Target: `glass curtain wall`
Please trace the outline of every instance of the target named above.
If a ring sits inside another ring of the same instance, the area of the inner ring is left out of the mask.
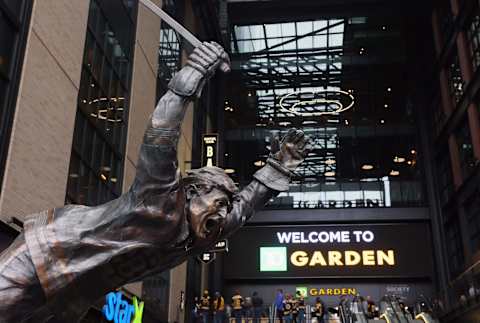
[[[14,1],[0,0],[0,189],[2,182],[5,162],[7,157],[8,149],[16,102],[18,86],[21,73],[24,49],[25,48],[31,12],[32,0],[18,0]]]
[[[137,1],[111,0],[104,1],[92,0],[90,4],[88,23],[78,102],[67,189],[67,203],[90,205],[97,205],[113,199],[121,195],[128,115],[129,99],[133,57],[133,47],[135,39]]]
[[[268,208],[329,208],[419,206],[424,204],[422,175],[419,169],[414,107],[408,99],[406,73],[407,68],[404,27],[399,17],[374,15],[342,17],[304,21],[293,21],[248,25],[235,25],[231,31],[231,52],[234,70],[227,86],[227,97],[224,103],[226,130],[225,169],[242,186],[248,183],[255,171],[265,164],[272,138],[286,133],[290,127],[300,128],[311,137],[315,147],[298,170],[289,191],[272,200]]]

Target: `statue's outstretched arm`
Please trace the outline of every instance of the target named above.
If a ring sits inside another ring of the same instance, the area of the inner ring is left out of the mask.
[[[225,235],[229,235],[241,227],[241,225],[253,215],[255,211],[262,207],[273,197],[283,191],[287,191],[294,171],[303,161],[311,149],[309,142],[302,131],[294,129],[290,129],[279,145],[277,138],[273,142],[270,156],[267,161],[266,165],[255,173],[252,182],[243,189],[234,199],[232,210],[227,217],[225,229]]]
[[[226,72],[229,68],[229,58],[221,46],[213,42],[204,42],[201,46],[197,47],[190,56],[186,64],[173,78],[168,85],[169,89],[165,95],[160,99],[151,117],[146,130],[140,152],[135,180],[131,190],[139,198],[143,198],[146,192],[162,193],[178,183],[179,175],[177,169],[177,144],[184,115],[189,104],[195,97],[199,97],[205,84],[218,68]]]

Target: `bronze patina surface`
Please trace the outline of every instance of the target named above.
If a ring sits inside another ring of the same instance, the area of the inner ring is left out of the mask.
[[[141,145],[135,180],[127,193],[105,204],[93,207],[70,205],[41,212],[26,219],[24,232],[0,257],[0,322],[43,322],[53,317],[59,322],[77,322],[93,302],[116,288],[171,268],[185,261],[189,256],[196,255],[210,248],[220,239],[224,239],[239,229],[254,212],[279,192],[287,190],[292,173],[308,153],[309,147],[302,131],[291,129],[278,145],[272,145],[272,151],[265,166],[254,174],[252,182],[240,191],[221,168],[207,167],[191,171],[182,179],[177,164],[177,144],[187,104],[199,96],[206,81],[220,68],[227,72],[229,64],[229,57],[218,44],[205,42],[194,50],[185,67],[180,70],[169,84],[169,90],[159,101],[151,117]]]

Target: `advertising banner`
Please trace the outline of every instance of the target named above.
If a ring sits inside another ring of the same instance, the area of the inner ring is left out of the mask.
[[[388,277],[409,278],[428,278],[432,272],[432,257],[429,228],[427,224],[421,223],[409,224],[369,224],[345,225],[278,226],[245,227],[231,238],[229,245],[230,252],[225,259],[225,278],[230,279],[273,278],[313,278],[336,277],[369,278]]]

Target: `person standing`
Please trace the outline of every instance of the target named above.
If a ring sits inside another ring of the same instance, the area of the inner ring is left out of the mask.
[[[325,306],[323,302],[320,297],[317,297],[316,300],[315,304],[312,308],[312,319],[314,319],[315,318],[317,323],[324,323],[325,310]]]
[[[283,318],[285,322],[286,323],[292,323],[293,307],[292,297],[290,294],[286,294],[285,298],[283,302]]]
[[[253,316],[254,318],[253,323],[260,323],[260,318],[263,311],[263,299],[259,296],[257,292],[255,290],[252,295]]]
[[[275,299],[276,315],[281,323],[283,323],[283,318],[284,300],[284,296],[283,291],[282,289],[278,289],[277,294]]]
[[[205,290],[200,300],[200,315],[202,319],[202,323],[208,323],[209,313],[210,315],[210,310],[211,306],[209,293],[208,290]]]
[[[215,297],[213,303],[213,309],[214,323],[222,323],[224,322],[225,312],[225,304],[224,299],[218,291],[215,293]]]
[[[246,323],[251,322],[253,315],[253,308],[252,301],[251,297],[247,296],[248,297],[245,297],[243,304],[243,314]]]
[[[366,303],[367,301],[367,318],[372,319],[377,315],[375,315],[376,310],[376,306],[374,301],[372,300],[371,296],[367,296]]]
[[[243,298],[238,290],[236,290],[235,294],[232,298],[232,302],[233,314],[236,320],[236,323],[242,323],[242,316],[243,308],[242,306],[243,302]]]
[[[304,323],[305,321],[305,309],[306,309],[304,297],[301,292],[302,291],[297,291],[296,294],[296,300],[297,312],[297,316],[296,323]]]

